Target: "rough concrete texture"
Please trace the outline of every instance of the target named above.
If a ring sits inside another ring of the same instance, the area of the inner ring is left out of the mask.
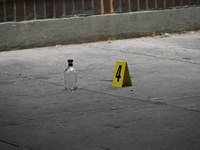
[[[192,7],[188,8],[175,9],[163,10],[143,11],[128,13],[116,14],[105,16],[74,17],[72,18],[59,19],[39,20],[29,21],[10,23],[0,23],[0,51],[4,51],[14,49],[37,47],[50,45],[63,44],[68,44],[89,42],[96,41],[111,39],[119,39],[137,37],[148,35],[153,32],[177,32],[187,30],[200,30],[200,7]]]
[[[0,52],[0,150],[20,150],[24,149],[29,150],[199,150],[200,144],[200,55],[200,32],[193,33],[188,34],[176,35],[166,38],[141,38],[93,43],[77,45],[70,45],[5,52]],[[133,85],[121,88],[113,87],[111,85],[116,60],[127,61]],[[73,58],[75,67],[78,73],[78,90],[74,93],[63,91],[63,72],[67,64],[68,58]]]

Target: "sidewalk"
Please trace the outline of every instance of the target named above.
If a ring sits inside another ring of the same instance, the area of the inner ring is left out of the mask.
[[[176,35],[166,38],[152,38],[148,37],[123,40],[109,41],[75,45],[59,45],[52,47],[39,48],[16,51],[4,52],[0,52],[0,150],[113,150],[198,150],[200,146],[200,131],[199,127],[200,121],[200,32],[191,33]],[[121,88],[111,86],[114,68],[116,61],[127,61],[133,85]],[[78,90],[72,93],[63,90],[63,72],[67,65],[67,59],[74,58],[74,66],[78,73]]]

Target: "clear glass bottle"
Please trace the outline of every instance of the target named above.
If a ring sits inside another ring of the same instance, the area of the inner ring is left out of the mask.
[[[73,59],[69,59],[68,62],[68,67],[64,72],[64,86],[65,90],[69,91],[73,91],[77,90],[77,73],[74,67],[73,66]]]

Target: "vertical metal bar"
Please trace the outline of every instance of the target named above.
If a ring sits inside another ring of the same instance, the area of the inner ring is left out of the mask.
[[[175,5],[173,4],[175,4],[174,1],[175,0],[172,0],[172,3],[173,9]]]
[[[85,11],[84,0],[82,0],[82,7],[83,13],[82,11],[83,15],[85,15]]]
[[[14,10],[14,20],[16,23],[16,1],[13,2],[14,6],[13,5],[14,9],[13,7]]]
[[[140,2],[141,1],[137,0],[137,5],[139,11],[140,9]]]
[[[101,2],[101,14],[104,14],[104,1],[103,0],[99,1]]]
[[[155,9],[158,9],[157,2],[157,0],[155,0]]]
[[[44,11],[44,19],[46,19],[46,1],[44,0],[43,1],[44,9],[43,7]]]
[[[123,1],[119,0],[119,12],[122,12],[122,2]]]
[[[55,0],[53,0],[53,18],[56,18],[56,9],[55,4]]]
[[[34,15],[34,19],[36,19],[36,4],[35,0],[33,0],[33,5]]]
[[[4,13],[4,22],[6,22],[6,4],[5,3],[7,2],[3,1],[3,5]]]
[[[114,12],[113,7],[113,0],[110,0],[110,13],[113,13]]]
[[[66,11],[65,4],[65,0],[63,0],[63,17],[66,17]]]
[[[24,9],[24,20],[26,21],[27,20],[26,17],[26,4],[25,0],[23,1]]]
[[[166,8],[166,0],[164,0],[164,8]]]
[[[129,6],[128,7],[130,13],[131,10],[131,4],[130,0],[128,0],[128,4]]]
[[[93,15],[94,13],[94,0],[91,0],[92,12]]]
[[[75,12],[75,7],[74,0],[72,0],[72,5],[73,11],[72,9],[73,12],[73,16]]]
[[[182,0],[181,1],[181,6],[182,8],[183,4]]]
[[[146,0],[146,9],[148,10],[149,9],[148,4],[149,6],[148,1],[149,0]]]

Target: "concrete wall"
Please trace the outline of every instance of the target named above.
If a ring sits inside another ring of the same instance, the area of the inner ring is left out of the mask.
[[[130,38],[149,35],[151,33],[156,31],[163,32],[175,32],[187,30],[200,30],[200,7],[189,7],[191,8],[170,9],[166,10],[162,10],[144,11],[110,15],[104,16],[99,16],[79,17],[58,19],[38,20],[26,21],[20,22],[0,23],[0,51],[12,50],[17,49],[28,48],[61,44],[72,44],[88,42],[111,39],[117,39]]]

